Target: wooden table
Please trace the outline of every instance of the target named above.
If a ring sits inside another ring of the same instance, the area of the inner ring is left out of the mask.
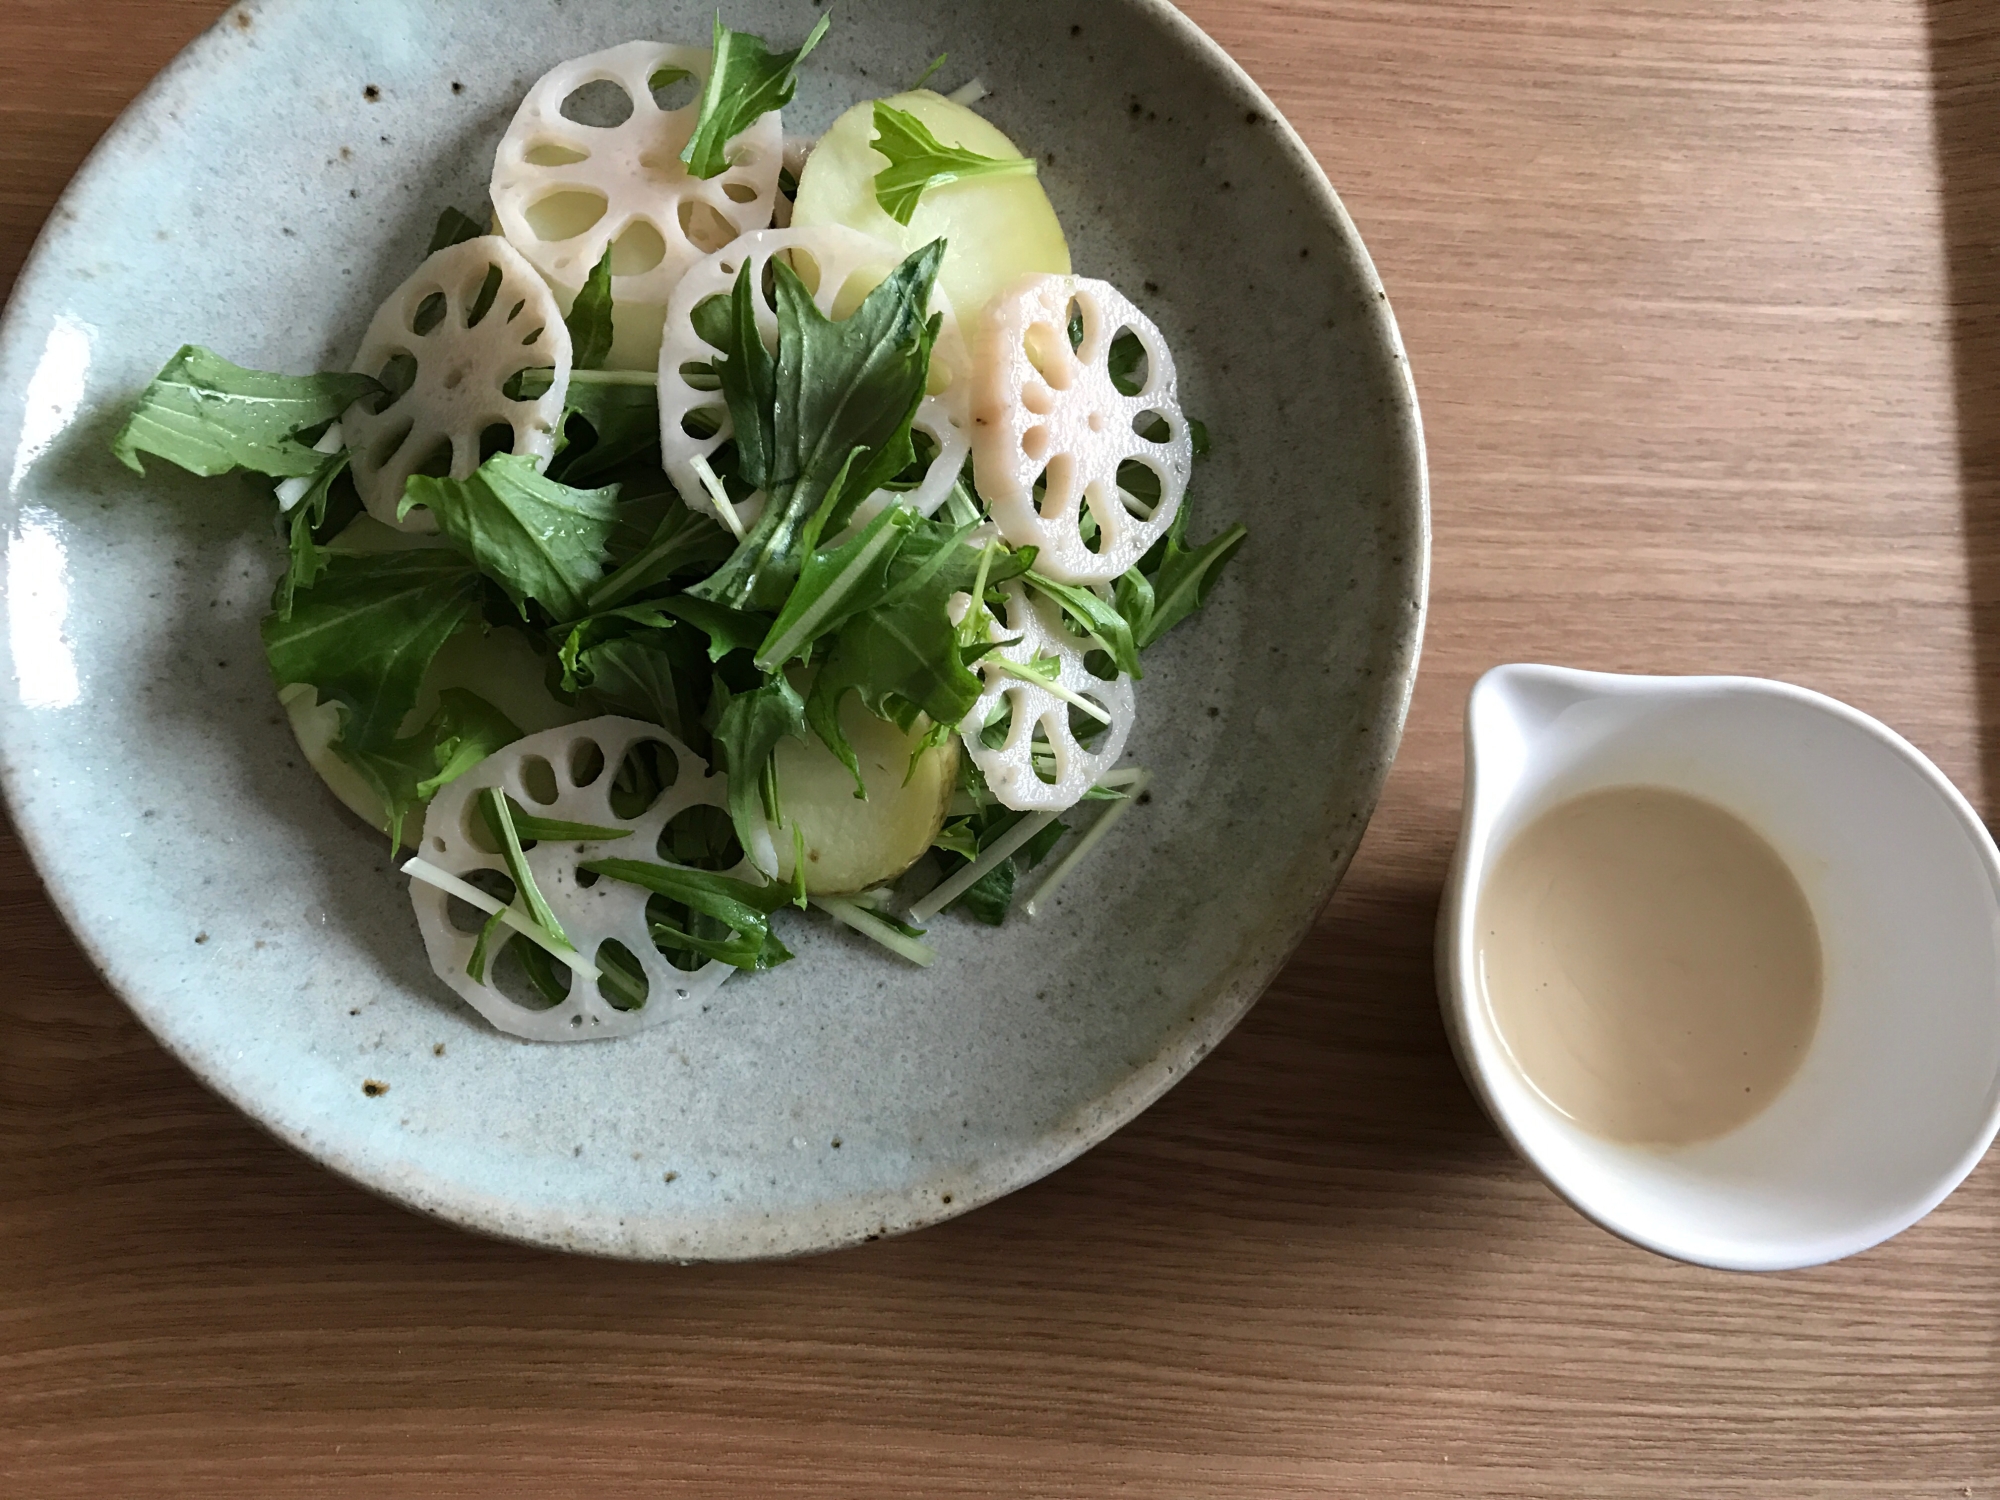
[[[799,1264],[691,1270],[584,1262],[488,1242],[388,1207],[276,1145],[196,1085],[133,1021],[75,950],[12,839],[0,847],[0,1492],[10,1496],[677,1494],[917,1496],[2000,1496],[2000,1172],[1990,1163],[1921,1227],[1841,1266],[1754,1279],[1690,1269],[1627,1248],[1577,1218],[1508,1154],[1455,1075],[1433,1000],[1428,937],[1459,804],[1458,714],[1479,669],[1523,657],[1614,669],[1775,674],[1842,696],[1904,730],[1977,801],[2000,794],[2000,8],[1839,0],[1785,6],[1673,0],[1195,0],[1190,13],[1257,76],[1314,147],[1373,249],[1406,331],[1432,443],[1437,541],[1430,639],[1402,756],[1358,862],[1317,932],[1253,1016],[1187,1082],[1109,1143],[1041,1185],[940,1229]],[[221,0],[17,0],[0,11],[0,261],[10,277],[61,186],[123,103],[222,7]]]

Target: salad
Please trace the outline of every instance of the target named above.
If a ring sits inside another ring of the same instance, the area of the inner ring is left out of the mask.
[[[265,374],[188,345],[150,383],[113,442],[124,463],[270,476],[285,561],[261,635],[278,693],[309,762],[343,802],[398,844],[427,953],[439,977],[502,1031],[551,1042],[625,1035],[708,1004],[728,977],[789,961],[783,926],[814,909],[917,965],[936,958],[925,927],[946,911],[998,926],[1019,903],[1031,917],[1147,785],[1146,771],[1123,763],[1145,650],[1201,607],[1245,530],[1190,542],[1189,486],[1208,437],[1181,409],[1172,355],[1154,322],[1115,286],[1078,275],[1033,159],[976,112],[977,82],[945,97],[922,86],[853,107],[816,141],[785,136],[781,114],[827,21],[787,52],[718,20],[708,49],[638,40],[559,64],[531,87],[495,151],[488,213],[445,208],[425,259],[379,309],[347,372]]]

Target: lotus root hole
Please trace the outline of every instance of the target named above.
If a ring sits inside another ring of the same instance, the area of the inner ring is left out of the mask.
[[[822,268],[817,258],[806,248],[795,246],[791,250],[779,253],[798,276],[809,293],[817,296],[823,276]],[[766,273],[766,298],[775,308],[774,287],[774,274],[767,262]],[[773,262],[780,257],[773,256]]]
[[[498,855],[499,845],[488,828],[480,811],[481,798],[476,794],[465,799],[459,821],[459,832],[472,847],[488,855]]]
[[[531,146],[523,153],[523,161],[530,166],[553,167],[576,164],[589,159],[589,152],[552,141],[544,141]]]
[[[615,1010],[628,1011],[643,1008],[650,991],[650,984],[637,958],[627,946],[615,939],[607,939],[599,945],[593,960],[607,976],[598,981],[599,994]],[[614,970],[619,971],[635,982],[638,993],[636,1000],[614,986],[608,975]]]
[[[491,986],[516,1006],[533,1011],[556,1009],[567,998],[573,979],[573,972],[565,964],[550,962],[542,966],[562,992],[562,998],[552,1001],[544,997],[529,979],[520,952],[531,945],[525,937],[516,936],[500,945],[498,954],[491,957],[488,972]]]
[[[711,205],[700,200],[688,199],[679,204],[677,217],[683,237],[702,254],[711,253],[738,236],[736,228]]]
[[[1043,463],[1047,460],[1050,444],[1050,433],[1046,426],[1038,425],[1029,429],[1023,434],[1021,445],[1024,453],[1033,463]]]
[[[607,798],[615,817],[628,822],[636,821],[654,806],[662,795],[676,784],[680,773],[679,759],[670,746],[658,740],[641,740],[629,747],[617,766]]]
[[[1044,728],[1038,723],[1032,737],[1031,744],[1036,753],[1030,759],[1036,780],[1048,785],[1055,785],[1059,780],[1059,768],[1056,762],[1057,751]]]
[[[1024,386],[1021,399],[1024,406],[1033,415],[1046,417],[1052,412],[1054,404],[1053,392],[1045,385],[1037,383],[1029,383]]]
[[[550,806],[556,801],[560,793],[554,769],[546,758],[532,755],[521,762],[520,773],[522,787],[528,797],[539,805]]]
[[[447,298],[442,291],[432,291],[419,301],[410,319],[409,326],[411,333],[418,337],[427,337],[444,321],[448,310]]]
[[[1151,373],[1151,358],[1145,349],[1144,340],[1134,328],[1126,327],[1120,329],[1112,341],[1114,347],[1129,337],[1140,344],[1141,352],[1125,383],[1132,393],[1145,391],[1150,383]]]
[[[583,739],[570,749],[570,778],[572,785],[581,788],[592,786],[603,773],[606,763],[604,751],[593,739]]]
[[[611,271],[614,276],[634,276],[644,274],[661,264],[666,254],[666,243],[658,228],[644,220],[636,220],[613,242]]]
[[[692,73],[678,69],[667,69],[654,75],[649,84],[655,108],[670,114],[695,104],[704,81]]]
[[[743,859],[743,851],[727,813],[715,807],[699,804],[682,810],[663,826],[653,853],[661,860],[694,868],[719,872],[734,868]]]
[[[601,193],[579,189],[562,189],[541,198],[527,208],[524,215],[530,229],[544,243],[563,242],[588,233],[608,212],[608,201]]]
[[[726,182],[723,186],[724,193],[733,203],[746,204],[754,202],[758,196],[755,188],[748,184],[740,182]]]
[[[465,323],[467,329],[475,328],[482,322],[492,308],[503,279],[503,273],[499,265],[489,265],[477,288],[472,293],[467,308]]]
[[[479,440],[479,462],[483,464],[486,459],[503,452],[510,453],[514,451],[516,434],[512,426],[504,422],[492,422],[482,430]]]
[[[1096,498],[1092,496],[1087,506],[1079,507],[1078,530],[1080,541],[1085,550],[1094,555],[1101,554],[1106,541],[1104,529],[1098,522]]]
[[[1056,390],[1068,390],[1072,383],[1072,364],[1066,334],[1050,322],[1038,321],[1030,325],[1023,338],[1023,353],[1046,384]]]
[[[564,117],[577,124],[596,129],[615,129],[630,118],[634,109],[633,101],[622,86],[610,79],[599,79],[582,85],[570,93],[563,101],[559,111]]]
[[[377,398],[371,409],[374,414],[379,415],[405,396],[414,384],[419,368],[417,358],[405,351],[400,351],[388,357],[376,377],[384,389],[384,394]]]
[[[511,878],[499,870],[481,869],[470,872],[463,877],[468,884],[504,906],[512,905],[518,890]],[[489,914],[452,895],[446,902],[447,917],[456,930],[475,934],[483,928],[489,918]]]
[[[436,478],[449,477],[452,468],[453,448],[451,439],[447,436],[439,436],[431,440],[419,461],[412,466],[409,472],[413,476]]]

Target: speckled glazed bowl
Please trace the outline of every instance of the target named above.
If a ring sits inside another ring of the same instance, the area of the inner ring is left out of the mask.
[[[256,637],[279,560],[257,485],[126,473],[105,450],[122,409],[179,343],[200,341],[249,366],[344,367],[374,308],[418,259],[440,207],[481,202],[496,139],[530,81],[558,59],[640,36],[705,39],[712,11],[683,0],[267,0],[234,8],[164,74],[101,145],[55,212],[0,332],[0,454],[11,454],[4,506],[5,670],[0,672],[0,754],[12,814],[77,937],[145,1023],[208,1084],[299,1149],[397,1201],[497,1235],[593,1253],[668,1260],[778,1256],[838,1246],[956,1215],[1053,1170],[1128,1120],[1201,1059],[1244,1013],[1315,918],[1356,847],[1396,745],[1418,654],[1428,556],[1425,476],[1415,398],[1390,311],[1360,239],[1305,148],[1251,82],[1190,24],[1158,0],[844,0],[785,123],[817,131],[853,101],[903,86],[947,50],[946,88],[979,73],[993,120],[1034,152],[1083,272],[1117,281],[1158,321],[1177,353],[1186,403],[1216,437],[1198,480],[1199,530],[1241,518],[1252,534],[1202,619],[1149,653],[1130,759],[1155,770],[1154,789],[1043,916],[994,932],[951,917],[932,928],[943,957],[920,972],[813,917],[786,928],[799,961],[727,988],[709,1013],[620,1042],[530,1045],[496,1034],[434,979],[384,843],[340,809],[302,763],[275,700]],[[728,20],[778,39],[800,36],[817,13],[801,0],[730,0]]]

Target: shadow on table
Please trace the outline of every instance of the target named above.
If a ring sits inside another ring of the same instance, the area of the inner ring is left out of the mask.
[[[1950,297],[1959,450],[1980,712],[1980,764],[1987,803],[2000,794],[2000,171],[2000,22],[1988,0],[1931,0],[1927,16]]]

